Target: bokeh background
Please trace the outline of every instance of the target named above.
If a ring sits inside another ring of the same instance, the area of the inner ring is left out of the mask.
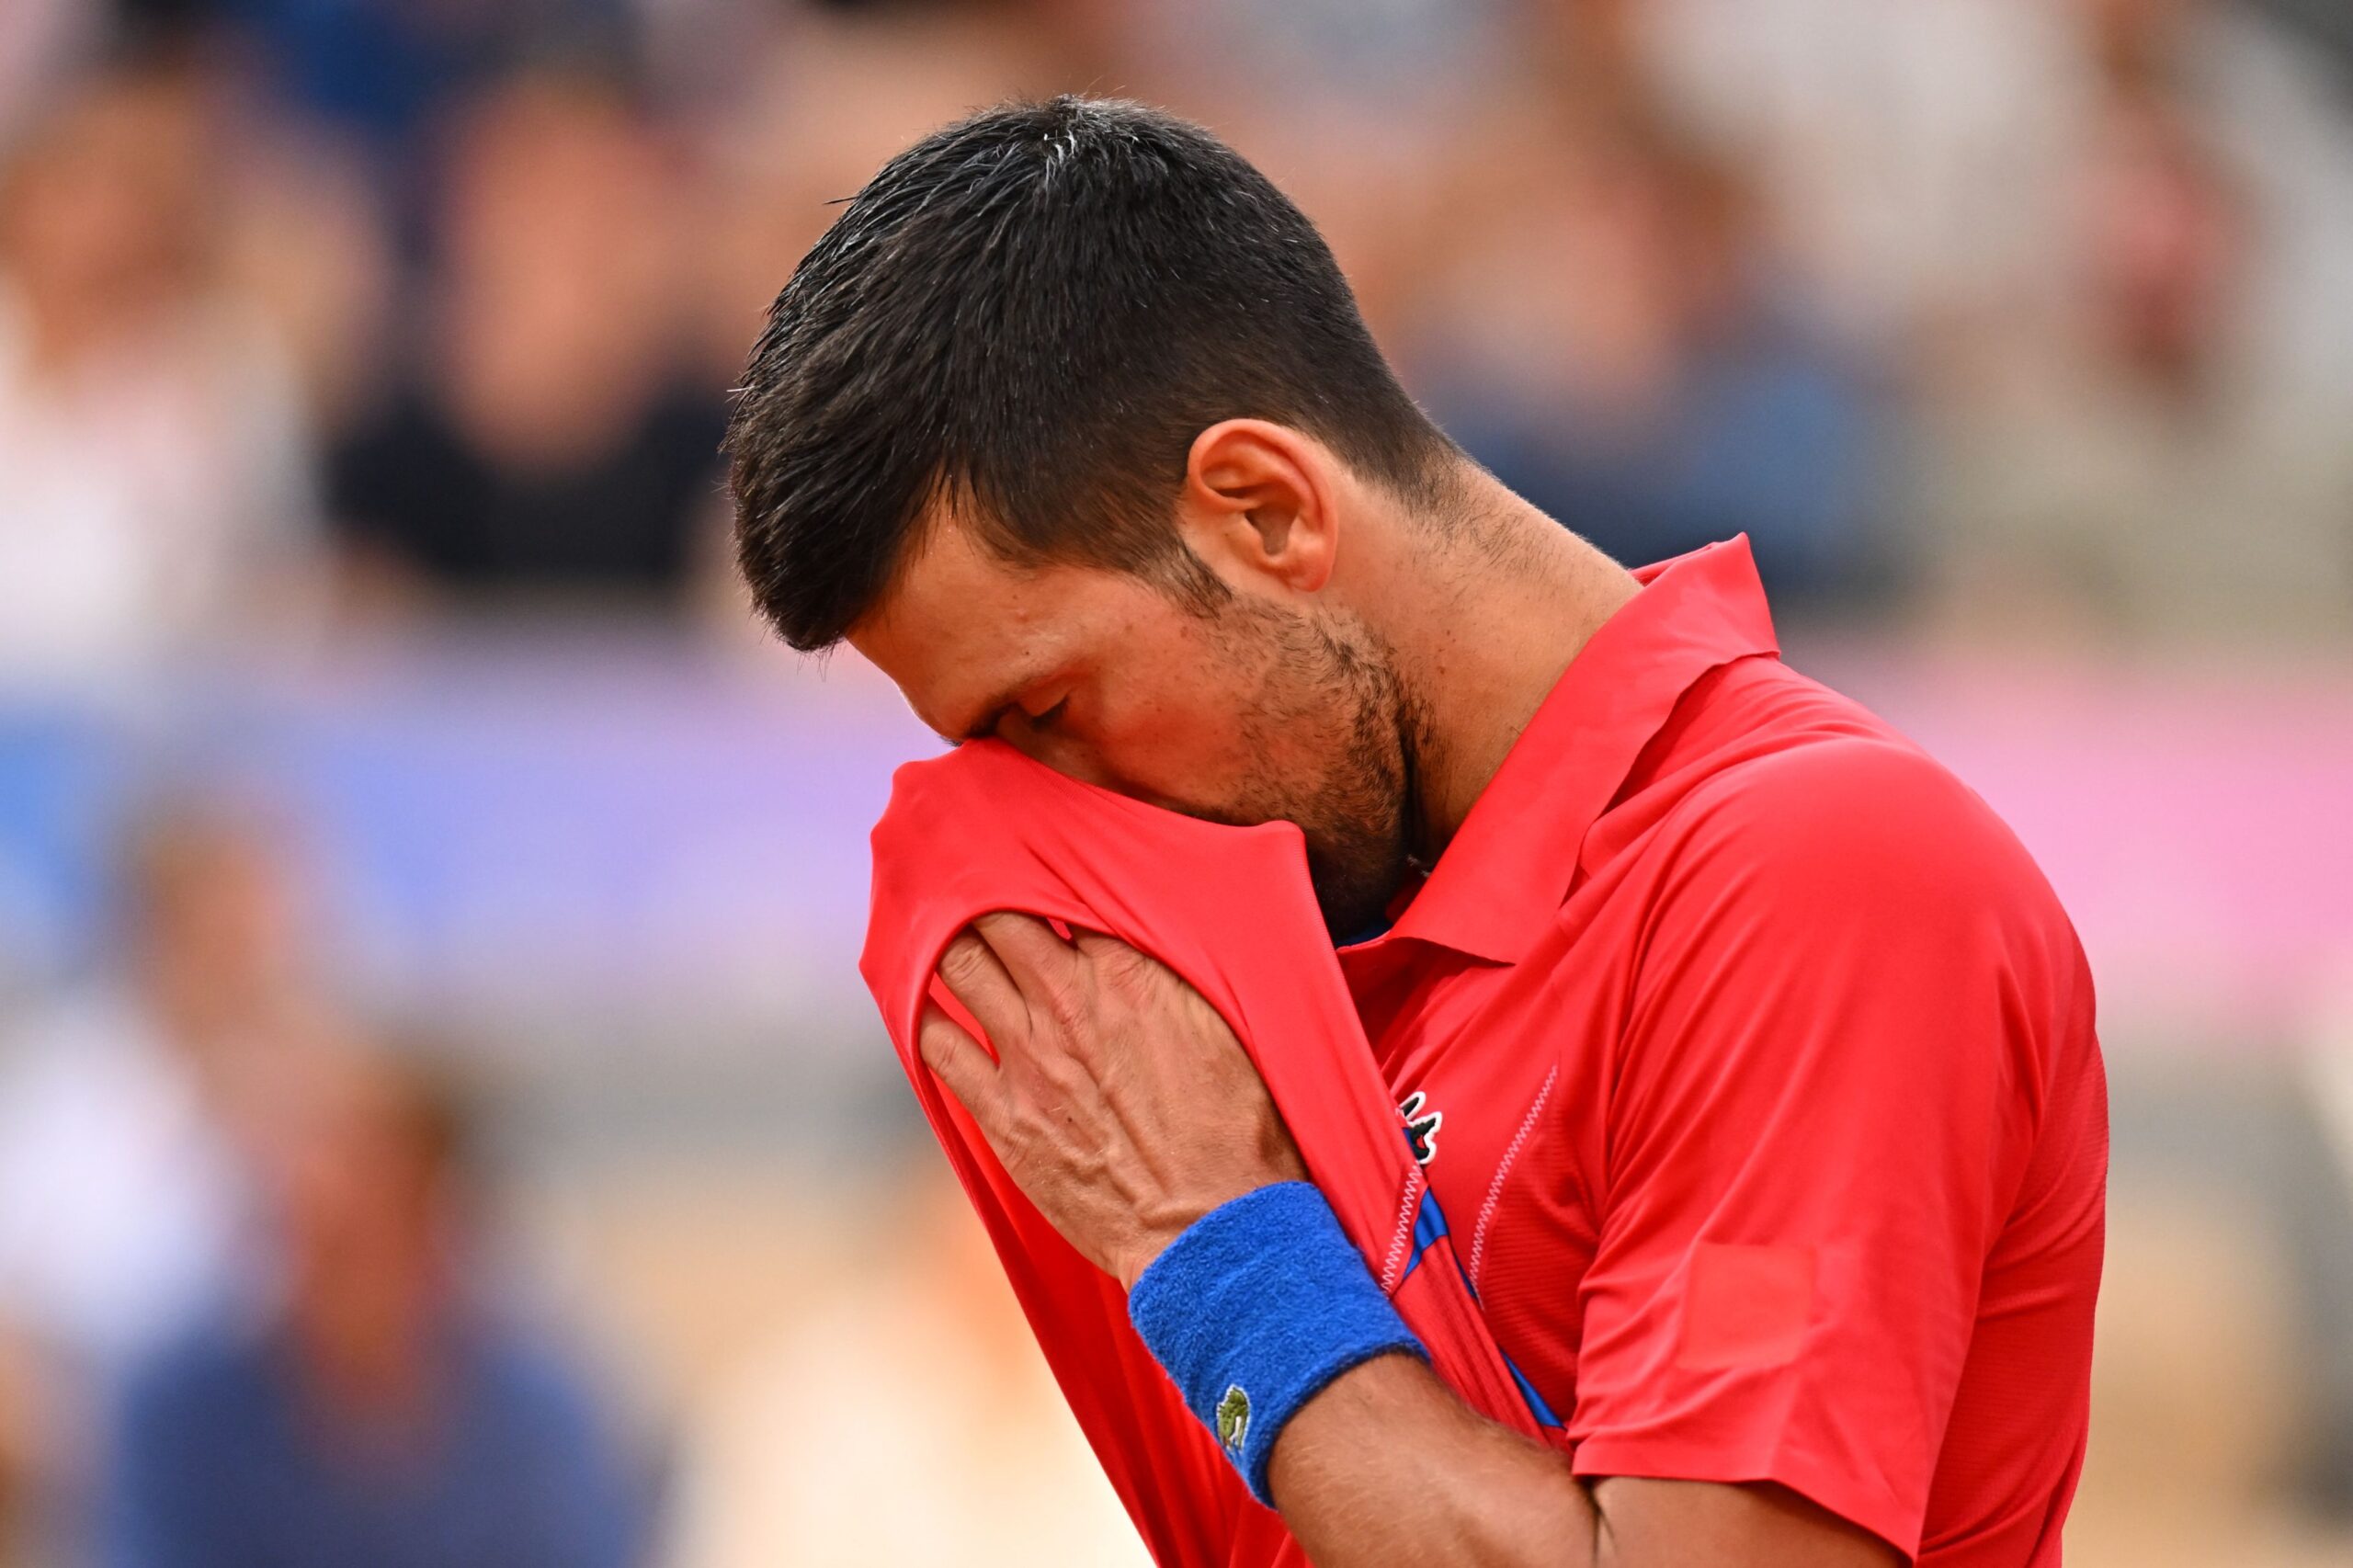
[[[2092,951],[2115,1095],[2115,1193],[2092,1455],[2069,1551],[2086,1568],[2353,1562],[2353,12],[2329,0],[1061,0],[857,5],[760,0],[0,0],[0,1562],[50,1568],[313,1563],[497,1562],[517,1568],[1133,1562],[1138,1556],[915,1119],[857,976],[870,826],[894,762],[937,745],[853,656],[802,662],[763,640],[728,575],[716,448],[730,387],[767,302],[835,210],[896,146],[1007,94],[1120,92],[1201,119],[1266,166],[1324,227],[1415,395],[1505,481],[1628,562],[1748,531],[1796,664],[1875,704],[1988,795],[2043,860]]]

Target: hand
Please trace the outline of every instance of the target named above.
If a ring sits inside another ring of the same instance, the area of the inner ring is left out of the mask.
[[[949,943],[938,975],[985,1031],[998,1060],[936,1006],[927,1006],[920,1027],[919,1053],[971,1114],[1008,1174],[1068,1241],[1127,1288],[1188,1224],[1222,1203],[1268,1184],[1305,1177],[1305,1167],[1254,1066],[1215,1008],[1165,966],[1114,938],[1086,931],[1066,943],[1041,919],[1002,912],[983,916]]]

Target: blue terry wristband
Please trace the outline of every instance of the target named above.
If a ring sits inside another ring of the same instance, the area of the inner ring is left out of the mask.
[[[1330,1381],[1369,1358],[1395,1350],[1428,1357],[1380,1288],[1319,1189],[1305,1181],[1265,1187],[1225,1203],[1191,1225],[1144,1270],[1129,1295],[1130,1316],[1143,1342],[1178,1387],[1189,1409],[1211,1430],[1258,1500],[1272,1506],[1266,1478],[1274,1443],[1290,1418]]]

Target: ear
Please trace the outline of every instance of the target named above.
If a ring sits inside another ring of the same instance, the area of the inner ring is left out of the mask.
[[[1219,574],[1238,585],[1256,579],[1298,593],[1318,593],[1331,577],[1337,545],[1336,461],[1319,441],[1285,426],[1256,418],[1224,420],[1203,430],[1192,442],[1177,510],[1177,524],[1194,551]]]

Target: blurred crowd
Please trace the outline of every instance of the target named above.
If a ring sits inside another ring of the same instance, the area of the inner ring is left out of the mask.
[[[119,964],[14,1020],[0,1092],[0,1492],[23,1561],[150,1568],[316,1563],[538,1563],[623,1568],[641,1560],[650,1492],[607,1409],[554,1342],[522,1317],[483,1241],[496,1222],[477,1185],[474,1113],[453,1055],[350,1017],[322,987],[303,882],[284,824],[246,801],[186,797],[156,801],[123,847]]]
[[[208,672],[278,669],[459,627],[621,626],[727,651],[758,639],[728,573],[719,447],[730,388],[768,301],[844,199],[896,147],[960,112],[1016,94],[1115,92],[1207,122],[1269,171],[1324,229],[1406,382],[1457,440],[1517,490],[1629,562],[1746,531],[1785,617],[1999,653],[2086,644],[2164,659],[2207,649],[2327,659],[2353,645],[2353,44],[2322,7],[2221,0],[0,0],[0,701],[106,705]],[[124,814],[95,960],[0,1006],[0,1563],[41,1568],[949,1562],[1117,1561],[1134,1547],[1034,1361],[966,1216],[923,1182],[887,1199],[892,1260],[807,1307],[798,1334],[729,1377],[672,1444],[515,1265],[471,1051],[339,989],[293,824],[250,792],[176,781]],[[932,1479],[883,1517],[858,1478],[896,1464]]]
[[[2245,7],[2178,0],[1392,0],[1375,6],[1271,0],[1046,0],[828,6],[744,0],[16,0],[0,24],[0,673],[17,682],[103,678],[233,646],[290,648],[390,619],[555,605],[734,625],[715,459],[728,385],[772,293],[832,210],[892,149],[944,118],[1006,95],[1083,87],[1165,101],[1210,123],[1274,172],[1324,225],[1410,384],[1457,438],[1509,483],[1624,559],[1651,560],[1745,529],[1785,606],[1904,617],[1970,637],[2328,639],[2353,619],[2353,147],[2339,63]]]

